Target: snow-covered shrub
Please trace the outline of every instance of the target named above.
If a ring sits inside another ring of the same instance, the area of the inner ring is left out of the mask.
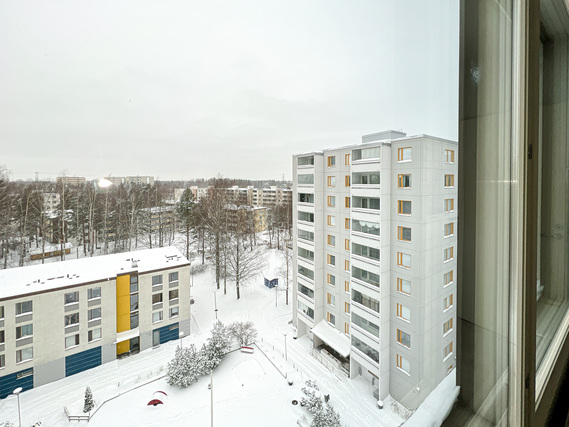
[[[310,427],[341,427],[340,418],[339,414],[335,411],[333,407],[327,404],[322,408],[313,414],[314,416]]]
[[[301,399],[301,405],[305,407],[309,411],[312,413],[315,413],[322,410],[323,404],[321,394],[317,385],[315,381],[307,380],[305,384],[307,384],[300,390],[305,394]]]
[[[211,336],[201,350],[204,354],[205,364],[205,373],[209,373],[218,366],[225,354],[231,342],[231,336],[227,327],[220,321],[216,321],[211,332]]]
[[[11,421],[7,420],[9,421],[6,421],[2,423],[0,423],[0,427],[14,427],[14,425]]]
[[[180,387],[187,387],[196,380],[190,377],[190,366],[192,363],[190,359],[192,358],[190,348],[193,348],[194,353],[193,357],[195,360],[195,347],[191,346],[188,348],[180,348],[179,345],[176,349],[174,358],[168,363],[166,381],[171,385],[176,385]]]
[[[314,415],[312,420],[311,427],[341,427],[339,414],[327,403],[329,399],[329,395],[324,395],[328,398],[324,398],[315,381],[307,380],[304,387],[301,389],[304,395],[301,399],[301,405]]]
[[[235,321],[228,328],[230,332],[235,338],[240,346],[245,346],[254,343],[257,336],[257,331],[252,321],[247,321],[243,322],[239,321]]]
[[[90,412],[94,406],[93,396],[89,386],[87,387],[85,391],[85,395],[83,412],[86,413]]]

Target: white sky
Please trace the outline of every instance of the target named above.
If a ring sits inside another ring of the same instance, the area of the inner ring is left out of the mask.
[[[5,164],[14,179],[54,177],[63,173],[94,178],[106,175],[151,175],[164,179],[185,179],[221,175],[234,178],[269,179],[291,178],[291,154],[360,142],[362,135],[388,129],[402,130],[411,135],[423,133],[451,139],[457,139],[458,83],[458,6],[456,0],[284,0],[209,0],[49,1],[2,1],[0,13],[0,165]]]

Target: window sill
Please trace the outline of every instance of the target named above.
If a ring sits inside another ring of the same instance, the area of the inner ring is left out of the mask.
[[[75,323],[77,324],[70,324],[65,326],[65,329],[70,328],[75,326],[79,326],[79,323]]]
[[[163,318],[162,320],[155,321],[151,322],[154,324],[163,322]]]
[[[397,367],[398,370],[408,376],[410,376],[410,373],[399,367]]]
[[[99,341],[103,340],[101,339],[103,338],[96,338],[98,339],[94,339],[90,341],[88,341],[89,344],[92,343]]]
[[[100,317],[96,318],[88,319],[88,322],[96,321],[97,320],[101,320],[102,318],[103,317]]]
[[[399,316],[396,316],[398,320],[400,320],[405,322],[409,324],[411,324],[410,320],[403,318]]]
[[[79,347],[79,345],[72,345],[74,346],[66,347],[65,350],[67,350]]]
[[[26,316],[26,315],[33,314],[32,310],[31,312],[27,312],[15,315],[16,318]],[[0,320],[4,320],[2,319],[0,319]]]
[[[178,318],[179,316],[179,314],[172,316],[170,316],[170,319]]]
[[[33,335],[28,335],[30,336],[25,336],[18,338],[16,338],[16,342],[21,341],[28,338],[33,338]],[[5,343],[0,343],[0,344],[4,344]]]
[[[28,359],[18,362],[16,362],[16,365],[22,364],[28,362],[33,361],[33,358],[29,359]]]
[[[447,336],[453,332],[453,329],[450,330],[443,334],[443,338],[447,337]]]
[[[445,313],[452,309],[454,306],[451,306],[445,309],[443,309],[443,313]]]
[[[408,350],[411,350],[411,347],[409,347],[398,341],[397,340],[397,344],[404,348]]]
[[[99,300],[100,302],[101,298],[102,297],[97,297],[89,299],[86,301],[94,301]]]
[[[453,353],[452,352],[450,353],[445,357],[443,359],[443,363],[447,361],[451,356],[452,358]]]

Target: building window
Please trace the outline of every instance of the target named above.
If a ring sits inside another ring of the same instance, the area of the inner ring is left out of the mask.
[[[380,157],[380,147],[378,146],[379,147],[364,148],[360,149],[356,149],[352,151],[353,157],[353,161],[371,159],[379,159]]]
[[[162,285],[163,281],[163,276],[161,275],[155,275],[157,276],[152,276],[152,286]]]
[[[302,239],[313,242],[314,240],[314,233],[312,232],[300,229],[298,229],[298,235],[299,239]]]
[[[453,327],[453,318],[451,318],[443,324],[443,335],[445,335],[451,331],[452,331]]]
[[[411,147],[406,147],[402,148],[398,148],[398,161],[401,162],[411,161],[412,157]]]
[[[446,286],[447,286],[453,283],[453,270],[450,271],[444,274],[443,279],[443,285]]]
[[[345,239],[345,250],[350,251],[350,239]]]
[[[305,166],[314,165],[314,156],[307,156],[305,157],[299,157],[298,160],[298,166]]]
[[[410,269],[411,267],[411,255],[399,252],[397,254],[397,265],[401,267]]]
[[[79,302],[79,293],[78,291],[76,292],[66,293],[64,296],[64,305],[77,303]]]
[[[178,289],[174,289],[169,291],[169,301],[171,301],[175,300],[179,298],[179,294]]]
[[[380,236],[380,224],[375,222],[370,222],[359,220],[354,219],[352,222],[352,227],[353,231],[368,234],[375,236]]]
[[[444,151],[444,159],[445,163],[451,163],[451,164],[455,163],[454,152],[454,150],[446,149]]]
[[[96,288],[91,288],[87,290],[88,296],[88,300],[97,299],[97,298],[101,298],[101,287],[94,287]]]
[[[5,366],[5,356],[4,354],[0,354],[0,368],[4,368]]]
[[[397,278],[397,291],[404,294],[409,295],[411,294],[411,282],[407,280],[401,278]]]
[[[327,217],[327,222],[328,226],[335,226],[335,216],[329,215]]]
[[[344,323],[344,333],[348,335],[349,335],[349,325],[348,323]]]
[[[412,209],[411,201],[398,200],[398,214],[407,215],[411,215]]]
[[[350,154],[346,154],[345,157],[345,165],[350,165]]]
[[[454,255],[454,247],[444,248],[444,262],[446,262],[452,260]]]
[[[75,325],[79,324],[79,312],[75,313],[74,313],[67,315],[64,316],[64,326],[66,327]]]
[[[453,212],[454,210],[454,199],[450,198],[452,199],[445,199],[444,202],[444,212]]]
[[[133,312],[135,313],[130,313],[130,328],[131,330],[137,328],[139,325],[139,316],[138,312]]]
[[[179,306],[174,306],[176,307],[171,307],[169,310],[169,318],[179,317]]]
[[[397,353],[396,358],[397,367],[405,373],[409,375],[410,375],[410,362],[399,354],[398,355]]]
[[[335,316],[332,314],[328,312],[327,313],[327,321],[332,324],[335,325]]]
[[[444,298],[443,301],[443,311],[446,311],[453,307],[453,294],[450,294],[450,295]]]
[[[314,214],[312,213],[300,211],[298,211],[298,220],[301,221],[309,222],[314,223]]]
[[[310,307],[305,304],[299,300],[297,300],[297,306],[298,310],[299,310],[307,316],[312,319],[314,319],[314,310]]]
[[[298,256],[302,258],[304,258],[310,261],[313,261],[314,259],[314,252],[301,247],[298,247]]]
[[[365,295],[354,289],[352,289],[352,301],[370,309],[378,313],[379,313],[380,306],[379,301],[374,298]]]
[[[327,293],[327,303],[332,306],[335,306],[335,296],[329,293]]]
[[[4,319],[4,306],[0,306],[0,319]]]
[[[346,271],[350,271],[350,262],[349,260],[345,260],[344,265],[344,270]]]
[[[350,285],[349,281],[345,281],[345,292],[349,293],[350,291]]]
[[[134,293],[138,292],[138,276],[136,275],[131,275],[130,278],[130,293]]]
[[[139,298],[138,293],[136,293],[130,295],[130,311],[132,312],[138,310],[139,306]]]
[[[312,174],[299,174],[298,177],[298,184],[305,185],[313,185],[314,183],[314,175]]]
[[[335,266],[335,256],[331,255],[332,254],[327,254],[327,264],[334,266]]]
[[[367,258],[376,261],[380,261],[380,251],[379,249],[366,246],[355,243],[352,243],[352,253],[355,255]]]
[[[327,206],[331,207],[335,207],[335,196],[327,196]]]
[[[28,324],[16,327],[16,339],[19,339],[29,337],[33,335],[33,324],[29,323],[31,324]],[[0,342],[4,342],[2,341],[4,340],[0,341]]]
[[[350,218],[345,218],[345,229],[349,230],[350,228]]]
[[[101,328],[97,328],[88,331],[88,342],[96,341],[97,340],[101,339],[102,335],[102,330]]]
[[[172,272],[170,273],[169,274],[169,283],[178,282],[179,278],[179,276],[178,272]]]
[[[398,187],[401,188],[411,188],[411,174],[399,174],[398,177]]]
[[[5,342],[5,334],[4,330],[0,330],[0,344],[4,344]]]
[[[375,210],[380,210],[380,198],[374,198],[354,196],[352,199],[352,207],[355,208]]]
[[[335,276],[329,273],[327,273],[327,283],[333,286],[335,286]]]
[[[366,356],[376,363],[379,363],[379,353],[377,350],[360,340],[353,335],[351,336],[352,342],[352,346],[361,352]]]
[[[380,284],[380,279],[379,275],[357,267],[352,266],[352,277],[379,288]]]
[[[327,244],[331,246],[335,246],[335,236],[329,235],[327,235]]]
[[[444,225],[444,237],[449,237],[453,235],[454,235],[454,223],[449,223]]]
[[[350,208],[351,204],[351,200],[350,197],[345,197],[345,208]]]
[[[398,226],[398,231],[397,235],[398,240],[407,241],[407,242],[411,242],[411,228],[407,227]]]
[[[348,313],[349,315],[350,311],[350,304],[347,302],[345,302],[345,308],[344,306],[345,312],[346,313]]]
[[[99,307],[100,308],[95,308],[88,311],[88,321],[99,319],[101,318],[101,308]]]
[[[157,311],[152,313],[152,322],[154,323],[161,322],[163,319],[163,311]]]
[[[411,348],[411,338],[409,334],[404,332],[399,329],[397,329],[397,342],[408,348]]]
[[[78,346],[80,342],[79,339],[79,334],[75,334],[75,335],[66,336],[65,339],[65,347],[66,349]]]
[[[311,270],[301,265],[298,265],[298,273],[303,276],[312,280],[314,279],[314,272]]]
[[[27,361],[33,359],[33,347],[30,347],[16,351],[16,363],[19,363]]]
[[[163,302],[163,297],[162,293],[157,293],[152,295],[152,304],[158,304]]]
[[[355,173],[355,171],[352,175],[352,184],[357,185],[380,185],[380,172],[361,172]]]
[[[443,353],[443,360],[444,360],[452,354],[453,350],[453,343],[452,341],[444,348]]]
[[[336,160],[335,156],[328,156],[327,161],[328,167],[332,167],[336,165]]]
[[[301,203],[309,203],[313,204],[314,202],[314,194],[304,193],[299,193],[298,196],[298,201]]]
[[[331,188],[334,187],[335,187],[336,181],[336,177],[334,176],[328,176],[327,179],[327,186]]]
[[[346,175],[345,178],[345,187],[350,187],[350,175]]]
[[[454,187],[454,175],[452,174],[445,174],[444,177],[444,187],[446,188],[450,188]]]
[[[397,304],[397,317],[407,321],[410,321],[410,309],[398,303]]]

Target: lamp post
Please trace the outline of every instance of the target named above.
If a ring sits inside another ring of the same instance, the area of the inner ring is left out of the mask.
[[[214,419],[213,400],[213,368],[210,373],[210,382],[211,400],[211,427],[213,427]]]
[[[280,332],[283,334],[284,338],[284,342],[285,346],[284,345],[285,351],[285,360],[288,360],[287,355],[287,342],[286,338],[289,331],[285,329]]]
[[[180,344],[180,348],[183,348],[183,342],[184,332],[182,331],[179,332]]]
[[[216,292],[214,289],[214,309],[216,320],[217,322],[218,318],[218,311],[216,299]]]
[[[22,425],[21,418],[20,403],[19,399],[19,395],[23,389],[21,388],[23,387],[17,387],[13,392],[17,397],[18,407],[19,425],[19,427],[23,426]]]

